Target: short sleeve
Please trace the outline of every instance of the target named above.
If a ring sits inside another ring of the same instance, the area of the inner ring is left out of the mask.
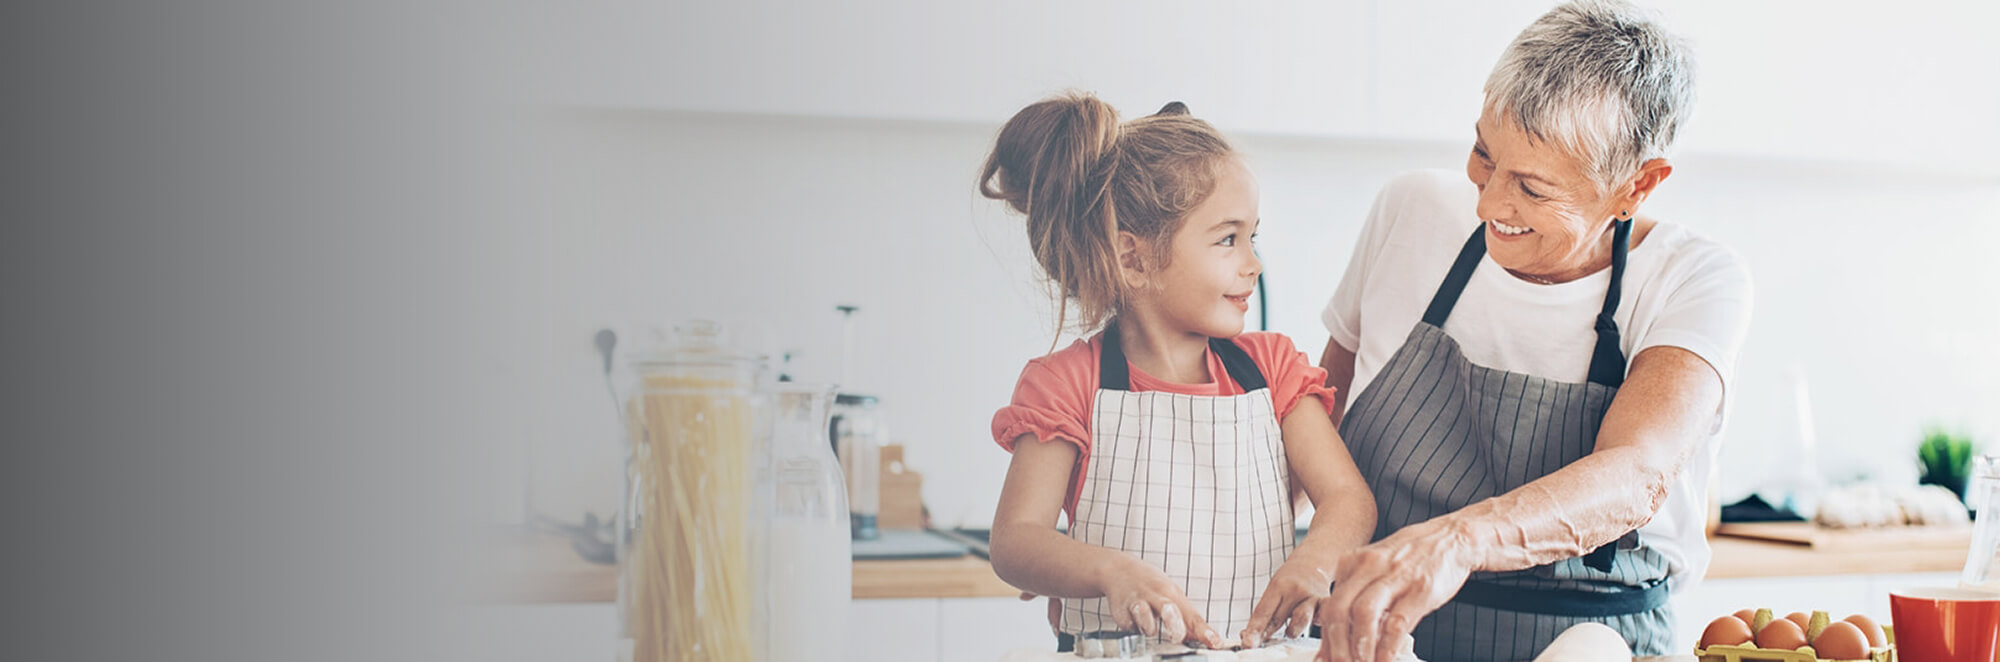
[[[1397,200],[1401,199],[1401,189],[1408,188],[1413,175],[1405,175],[1385,186],[1374,201],[1340,282],[1322,314],[1322,320],[1330,334],[1331,339],[1351,351],[1358,351],[1360,345],[1362,300],[1376,256],[1382,253],[1387,241]]]
[[[1043,441],[1063,440],[1075,444],[1080,454],[1087,457],[1090,449],[1089,421],[1091,408],[1097,386],[1094,362],[1089,346],[1081,343],[1061,352],[1030,361],[1024,369],[1017,383],[1011,403],[995,412],[991,426],[995,441],[1005,450],[1012,452],[1015,441],[1023,434],[1031,434]]]
[[[1672,346],[1687,350],[1701,358],[1715,369],[1724,384],[1725,404],[1732,393],[1734,370],[1749,325],[1753,301],[1753,286],[1748,270],[1734,253],[1718,245],[1703,243],[1688,257],[1677,284],[1668,293],[1663,305],[1641,337],[1635,339],[1632,356],[1654,346]]]
[[[1264,373],[1270,389],[1278,420],[1282,421],[1305,395],[1317,395],[1328,416],[1333,412],[1335,390],[1325,385],[1326,371],[1313,364],[1307,355],[1297,349],[1294,342],[1287,336],[1277,333],[1247,333],[1238,337],[1237,341]]]

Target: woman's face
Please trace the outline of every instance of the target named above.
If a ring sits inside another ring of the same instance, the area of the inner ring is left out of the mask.
[[[1480,189],[1476,211],[1486,227],[1487,251],[1498,264],[1513,271],[1545,278],[1570,280],[1608,264],[1609,248],[1605,233],[1612,221],[1623,210],[1616,208],[1617,200],[1599,192],[1581,160],[1555,144],[1535,140],[1513,122],[1489,108],[1476,122],[1477,137],[1467,163],[1468,178]]]

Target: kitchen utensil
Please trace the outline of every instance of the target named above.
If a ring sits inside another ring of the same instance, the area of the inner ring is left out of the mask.
[[[886,441],[886,430],[873,411],[878,400],[872,396],[843,393],[835,398],[835,414],[830,425],[849,497],[851,538],[855,540],[872,540],[879,537],[881,450]]]
[[[1076,652],[1079,657],[1090,659],[1124,659],[1145,657],[1146,653],[1146,640],[1140,632],[1119,630],[1086,632],[1076,639]]]
[[[614,407],[614,416],[622,425],[624,418],[621,401],[613,384],[612,375],[614,352],[617,342],[617,336],[613,330],[606,328],[596,332],[593,341],[601,356],[604,382]]]
[[[923,530],[897,530],[883,529],[875,540],[858,540],[853,542],[852,553],[855,560],[909,559],[926,558],[955,558],[967,555],[971,548],[964,542],[944,535],[939,532]]]
[[[600,519],[595,513],[586,511],[580,523],[559,520],[539,512],[534,502],[533,462],[529,462],[523,474],[522,495],[527,528],[556,533],[570,540],[570,546],[583,559],[594,564],[609,565],[616,563],[615,544],[615,532],[612,521]],[[614,419],[622,428],[625,416],[611,378],[613,355],[617,340],[615,332],[609,329],[601,329],[594,334],[593,342],[601,357],[606,388],[614,408]]]

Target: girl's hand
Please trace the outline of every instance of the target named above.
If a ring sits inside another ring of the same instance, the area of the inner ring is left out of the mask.
[[[1317,617],[1322,629],[1322,644],[1316,659],[1327,662],[1354,661],[1390,662],[1396,658],[1398,643],[1412,631],[1421,618],[1450,601],[1471,574],[1468,538],[1437,519],[1426,523],[1410,526],[1380,541],[1352,551],[1342,556],[1336,567],[1334,589],[1319,605]]]
[[[1295,552],[1273,575],[1240,637],[1244,647],[1260,646],[1264,640],[1283,630],[1287,637],[1295,638],[1304,634],[1312,622],[1318,603],[1329,595],[1331,579],[1329,569],[1320,567]]]
[[[1158,637],[1177,642],[1195,641],[1211,649],[1222,645],[1221,636],[1211,628],[1177,585],[1161,569],[1133,558],[1119,570],[1108,574],[1104,581],[1105,595],[1109,609],[1120,628],[1139,631],[1150,637]]]

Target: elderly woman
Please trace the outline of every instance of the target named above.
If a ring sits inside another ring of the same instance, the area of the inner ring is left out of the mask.
[[[1665,156],[1692,105],[1691,57],[1682,42],[1627,4],[1585,1],[1557,7],[1524,29],[1491,72],[1464,173],[1422,172],[1396,178],[1380,193],[1324,319],[1332,335],[1321,362],[1347,405],[1338,427],[1375,495],[1379,513],[1376,541],[1342,557],[1316,620],[1323,624],[1321,660],[1389,660],[1403,634],[1414,635],[1416,655],[1431,661],[1531,659],[1572,624],[1597,621],[1617,630],[1640,655],[1663,655],[1673,643],[1669,591],[1690,587],[1706,570],[1704,498],[1729,381],[1752,307],[1749,275],[1732,251],[1685,228],[1640,214],[1643,204],[1674,171]]]

